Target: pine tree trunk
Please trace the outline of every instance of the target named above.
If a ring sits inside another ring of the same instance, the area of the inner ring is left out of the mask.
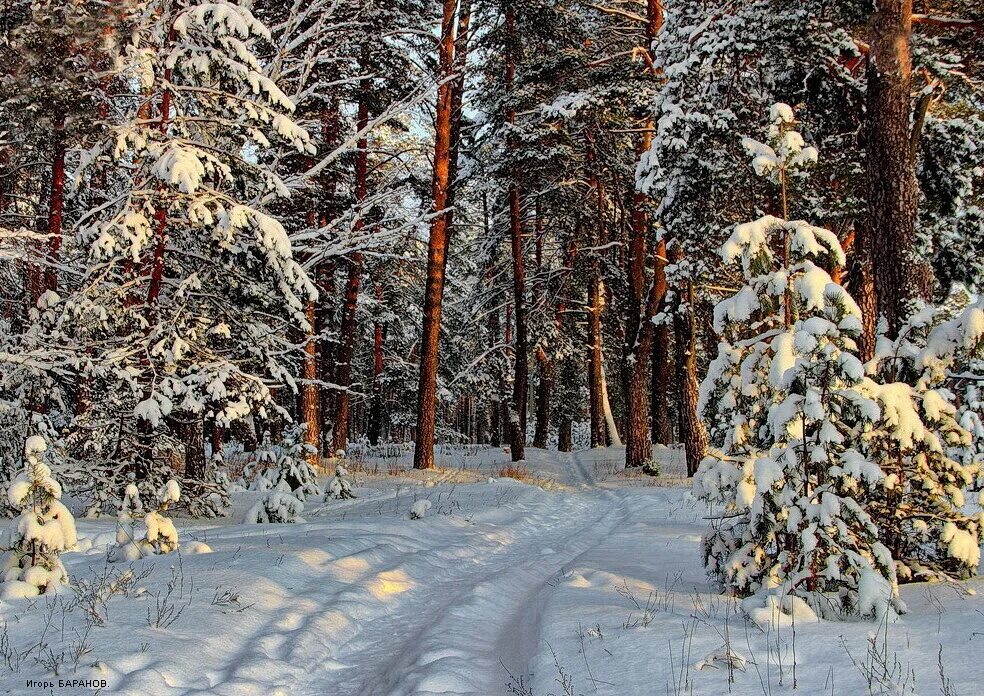
[[[601,378],[602,380],[601,385],[602,403],[608,438],[606,445],[622,446],[624,444],[621,439],[610,402],[609,395],[606,372],[602,363]]]
[[[570,417],[566,416],[560,419],[558,426],[558,451],[563,452],[572,452],[572,436],[573,422]]]
[[[665,270],[665,243],[661,242],[655,246],[653,256],[654,277],[648,295],[644,297],[647,250],[648,217],[645,211],[646,195],[636,190],[632,198],[632,206],[628,266],[629,292],[629,308],[626,324],[626,346],[625,363],[628,374],[626,381],[627,420],[626,437],[626,467],[644,466],[652,457],[652,446],[649,421],[650,409],[647,374],[657,330],[652,320],[664,303],[667,290]],[[637,156],[642,156],[651,146],[651,135],[647,133],[637,141]]]
[[[693,476],[706,453],[707,447],[707,434],[698,412],[699,383],[697,377],[697,365],[695,320],[693,308],[694,295],[692,283],[688,282],[679,289],[686,306],[678,307],[674,317],[675,334],[677,349],[677,373],[681,430],[682,439],[685,447],[687,470],[688,476]]]
[[[348,271],[339,329],[339,340],[335,371],[335,381],[339,386],[336,396],[332,449],[337,452],[347,450],[350,415],[350,387],[352,383],[352,365],[358,333],[357,310],[363,267],[363,255],[356,250],[348,259]],[[365,229],[365,218],[369,211],[362,209],[368,197],[368,138],[364,136],[358,139],[354,171],[354,190],[358,216],[353,226],[353,234],[357,239]],[[368,126],[369,116],[370,80],[364,77],[360,82],[356,127],[358,132],[363,132]],[[364,46],[360,66],[363,71],[368,71],[368,49]]]
[[[185,478],[201,481],[205,479],[207,471],[207,459],[204,444],[204,422],[200,416],[193,414],[188,414],[186,420],[180,422],[180,432],[185,454],[185,461],[184,474]]]
[[[321,448],[320,443],[320,427],[321,423],[320,408],[320,396],[319,389],[316,383],[318,376],[317,353],[317,346],[313,330],[316,324],[316,306],[314,300],[310,300],[306,303],[305,312],[306,318],[311,328],[306,332],[302,370],[301,397],[300,401],[301,421],[307,425],[304,435],[304,442],[314,447],[315,451],[306,456],[308,463],[313,466],[318,466]]]
[[[607,443],[607,436],[605,419],[603,361],[604,361],[601,316],[604,307],[600,260],[597,251],[593,251],[588,284],[588,322],[587,326],[589,410],[591,447],[604,447]],[[594,189],[596,193],[595,227],[594,246],[601,247],[608,241],[607,227],[605,223],[606,199],[604,183],[596,171],[596,156],[593,132],[589,131],[587,135],[588,142],[586,155],[589,177],[589,187]]]
[[[861,310],[862,318],[862,331],[858,341],[858,355],[864,361],[870,361],[874,355],[878,316],[878,307],[872,263],[872,248],[873,242],[866,223],[858,222],[852,257],[848,274],[849,290]]]
[[[373,365],[373,389],[367,434],[369,442],[374,446],[379,443],[382,432],[383,410],[382,375],[384,367],[383,356],[384,330],[383,324],[378,320],[374,324]],[[376,297],[377,303],[382,303],[382,285],[376,284]]]
[[[875,9],[871,18],[867,78],[868,145],[867,149],[868,233],[879,243],[870,245],[879,313],[887,319],[890,336],[895,337],[911,311],[913,301],[920,296],[919,274],[915,271],[923,264],[916,254],[915,224],[918,202],[918,189],[915,177],[915,163],[911,154],[911,136],[910,127],[912,70],[909,44],[912,26],[912,0],[875,0]]]
[[[316,315],[319,336],[317,362],[318,368],[320,412],[320,430],[322,441],[321,450],[328,455],[333,455],[332,445],[334,438],[332,434],[335,421],[335,407],[337,402],[334,388],[326,385],[335,384],[335,370],[337,347],[337,313],[332,303],[336,295],[335,265],[332,260],[319,265],[317,272],[317,281],[319,294],[318,309]]]
[[[59,114],[55,119],[53,134],[53,151],[49,203],[48,228],[48,264],[45,274],[44,290],[56,291],[58,276],[57,269],[62,241],[62,231],[65,173],[65,121],[64,116]]]
[[[656,329],[652,355],[651,411],[652,427],[652,438],[654,443],[669,445],[673,439],[673,431],[669,405],[669,397],[672,381],[672,365],[670,351],[670,343],[671,339],[669,326],[662,322]]]
[[[515,177],[509,188],[509,203],[511,246],[513,265],[513,280],[515,327],[514,370],[512,409],[510,416],[510,441],[512,462],[525,460],[526,410],[528,391],[528,336],[525,294],[525,265],[521,208],[521,191]],[[505,86],[507,94],[512,94],[514,87],[516,57],[511,47],[507,52]],[[506,39],[510,47],[516,44],[515,22],[515,7],[510,1],[506,11]],[[515,111],[510,107],[505,118],[509,124],[515,124]],[[509,150],[517,149],[511,137],[508,143]]]
[[[602,310],[600,280],[595,272],[589,280],[587,315],[588,381],[590,429],[590,447],[602,447],[606,445],[606,430],[602,392],[603,386],[603,359],[600,315]]]
[[[549,435],[550,407],[550,401],[554,378],[554,367],[553,362],[541,348],[537,354],[539,376],[538,376],[536,402],[536,419],[533,443],[533,447],[546,449]]]
[[[454,63],[454,24],[455,0],[444,0],[439,61],[439,83],[435,122],[436,133],[433,172],[433,208],[437,215],[432,219],[429,238],[427,272],[421,341],[414,467],[418,469],[433,468],[436,409],[436,389],[440,327],[448,241],[447,199],[453,111],[453,85],[450,79]]]
[[[336,282],[335,277],[336,266],[334,258],[320,261],[315,269],[315,280],[319,290],[316,312],[317,353],[319,413],[320,420],[319,427],[320,435],[319,452],[333,456],[333,449],[336,397],[335,389],[327,385],[335,383],[335,371],[337,340]],[[320,112],[321,130],[321,141],[326,152],[335,151],[341,140],[341,126],[338,100],[333,99]],[[319,175],[322,194],[316,222],[324,227],[336,213],[335,196],[338,183],[337,174],[333,171]]]

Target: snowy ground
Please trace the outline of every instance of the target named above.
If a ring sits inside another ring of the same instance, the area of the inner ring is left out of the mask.
[[[984,692],[984,580],[944,586],[909,585],[902,592],[911,612],[892,623],[811,623],[755,625],[708,585],[697,550],[707,511],[690,498],[676,452],[660,451],[668,476],[656,481],[620,473],[621,450],[607,449],[569,455],[530,449],[527,483],[497,476],[507,456],[496,450],[439,453],[439,472],[404,472],[408,458],[356,462],[356,501],[309,503],[303,524],[249,526],[237,524],[251,498],[240,495],[231,518],[211,524],[179,519],[183,541],[205,540],[215,551],[206,555],[175,554],[128,564],[106,565],[104,552],[113,535],[113,520],[79,522],[83,551],[63,557],[74,580],[84,586],[79,595],[0,605],[0,692],[47,693],[49,688],[28,688],[28,679],[55,681],[54,693],[92,692],[57,687],[57,679],[106,679],[105,694],[305,694],[367,696],[414,694],[546,695],[759,694],[934,694],[970,696]],[[424,498],[433,504],[424,520],[407,520],[410,505]]]

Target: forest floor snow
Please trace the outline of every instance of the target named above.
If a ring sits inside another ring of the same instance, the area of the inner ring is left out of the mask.
[[[114,535],[114,520],[79,520],[80,550],[62,557],[79,591],[50,598],[0,604],[0,693],[92,693],[91,689],[27,687],[29,680],[105,679],[104,693],[374,696],[440,694],[555,696],[686,694],[935,694],[968,696],[984,693],[984,580],[944,585],[907,585],[902,592],[910,613],[885,623],[842,622],[755,625],[707,582],[698,550],[708,510],[690,496],[678,451],[658,448],[665,474],[658,480],[621,472],[622,449],[609,448],[567,454],[531,449],[520,481],[499,475],[509,456],[497,449],[440,453],[437,472],[406,471],[407,457],[352,462],[356,500],[307,503],[303,523],[288,525],[239,525],[252,494],[239,494],[230,517],[214,522],[177,519],[183,542],[206,541],[212,554],[170,554],[127,564],[107,564],[105,558]],[[421,499],[432,503],[423,519],[408,520],[410,508]]]

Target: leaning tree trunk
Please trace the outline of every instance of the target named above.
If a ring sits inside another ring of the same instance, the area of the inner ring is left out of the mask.
[[[915,165],[911,152],[912,135],[910,129],[912,72],[910,49],[912,22],[912,0],[876,0],[871,20],[867,76],[867,111],[868,115],[867,172],[868,217],[865,233],[868,238],[865,245],[871,253],[879,314],[886,318],[890,337],[895,337],[911,311],[913,301],[920,296],[920,272],[922,263],[916,254],[915,226],[918,202],[918,189],[915,176]]]
[[[455,0],[444,0],[439,58],[439,83],[435,121],[435,148],[433,170],[433,208],[436,215],[432,218],[428,246],[427,274],[423,312],[418,389],[416,440],[413,466],[418,469],[433,468],[436,408],[436,388],[438,361],[439,338],[448,242],[447,199],[451,145],[451,129],[453,114],[453,83],[450,79],[454,64],[454,26]]]

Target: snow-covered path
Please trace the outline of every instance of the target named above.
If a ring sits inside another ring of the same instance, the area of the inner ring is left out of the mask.
[[[260,627],[243,652],[232,655],[223,680],[208,687],[219,692],[239,693],[260,664],[268,679],[277,672],[276,684],[292,693],[340,693],[373,696],[432,693],[487,694],[502,691],[507,669],[515,674],[526,673],[538,642],[538,617],[545,590],[555,586],[583,554],[602,544],[630,516],[622,491],[549,492],[506,481],[491,503],[464,520],[437,516],[374,535],[375,545],[334,559],[334,568],[369,568],[317,611],[288,615]],[[578,486],[593,486],[593,475],[581,457],[544,452],[541,467]],[[294,588],[294,596],[314,601],[326,591],[316,575],[304,588]],[[379,504],[372,500],[348,506],[346,518],[359,517],[359,507],[370,511]],[[338,522],[312,522],[312,533],[337,531]]]
[[[569,455],[530,449],[528,466],[537,486],[495,476],[506,455],[489,451],[445,463],[449,468],[438,472],[360,475],[356,500],[309,504],[305,523],[290,525],[240,525],[243,499],[232,518],[209,525],[182,519],[182,538],[206,541],[215,551],[206,555],[171,555],[139,561],[133,571],[149,573],[127,592],[110,596],[105,605],[106,624],[85,630],[85,613],[67,602],[43,600],[27,605],[1,604],[0,692],[47,693],[23,689],[27,679],[49,677],[53,655],[61,677],[106,679],[108,694],[330,695],[349,696],[471,695],[494,696],[704,694],[868,694],[864,666],[885,662],[889,669],[871,693],[940,693],[940,651],[952,694],[973,694],[984,681],[984,582],[947,586],[913,585],[903,590],[912,613],[882,627],[864,623],[757,626],[708,586],[698,548],[706,513],[672,475],[658,481],[621,474],[621,450],[597,450]],[[104,564],[105,545],[112,539],[112,520],[79,523],[92,549],[64,556],[72,578],[89,582],[127,569]],[[705,656],[727,654],[726,645],[746,663],[736,670],[707,668]],[[431,501],[431,510],[423,520],[407,520],[408,508],[421,498]],[[898,686],[915,672],[921,688],[914,692]],[[161,625],[156,616],[169,608],[177,616]],[[666,450],[664,465],[672,472],[679,462]],[[84,634],[86,649],[76,660],[72,654]],[[45,622],[45,650],[34,647]],[[10,658],[3,645],[14,645],[22,656]]]

